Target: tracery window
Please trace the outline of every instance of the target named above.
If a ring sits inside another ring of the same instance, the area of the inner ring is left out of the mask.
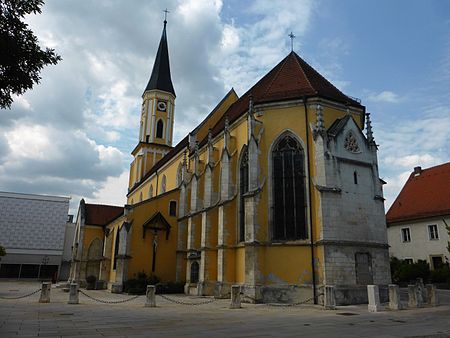
[[[273,207],[273,240],[294,240],[307,238],[305,174],[305,158],[303,149],[298,141],[290,135],[286,135],[279,140],[274,147],[272,154],[272,177],[273,189],[272,193]]]
[[[249,183],[248,160],[248,149],[245,147],[242,151],[240,163],[239,176],[240,183],[239,196],[239,242],[245,241],[245,201],[244,196],[249,190]]]
[[[360,149],[357,141],[352,131],[349,131],[346,136],[345,140],[344,141],[344,148],[350,152],[355,153],[359,153],[360,151]]]
[[[156,133],[156,137],[159,138],[163,138],[163,134],[164,124],[162,120],[160,118],[157,123]]]

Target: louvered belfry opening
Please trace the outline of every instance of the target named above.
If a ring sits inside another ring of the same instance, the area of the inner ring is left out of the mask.
[[[307,238],[306,213],[305,169],[304,171],[305,158],[303,149],[298,141],[290,135],[286,135],[279,140],[273,150],[272,156],[273,168],[273,240],[295,240]]]

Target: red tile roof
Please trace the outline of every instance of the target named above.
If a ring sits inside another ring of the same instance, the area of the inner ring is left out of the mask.
[[[419,175],[412,173],[398,196],[390,208],[386,216],[388,224],[395,222],[403,221],[450,214],[450,162],[427,169],[422,169]]]
[[[249,96],[252,95],[254,104],[295,99],[300,99],[304,97],[321,97],[356,107],[364,108],[360,103],[344,94],[340,91],[314,69],[294,52],[291,52],[277,65],[234,103],[225,113],[228,117],[230,124],[237,119],[248,110],[249,100]],[[225,121],[225,116],[212,128],[212,133],[213,137],[217,135],[223,130]],[[200,141],[200,147],[206,143],[207,137]]]
[[[109,205],[89,204],[85,203],[85,225],[92,225],[105,226],[113,220],[122,215],[124,211],[124,207],[113,206]]]

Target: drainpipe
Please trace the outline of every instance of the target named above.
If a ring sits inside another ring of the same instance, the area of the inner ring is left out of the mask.
[[[311,260],[312,278],[313,286],[313,290],[314,304],[317,304],[317,298],[316,281],[314,265],[315,265],[314,251],[313,236],[313,224],[312,205],[311,186],[310,179],[311,175],[310,164],[309,138],[309,128],[308,113],[306,101],[307,101],[306,95],[303,100],[305,112],[306,128],[306,143],[308,172],[309,176],[308,183],[309,210],[310,228],[310,238]]]

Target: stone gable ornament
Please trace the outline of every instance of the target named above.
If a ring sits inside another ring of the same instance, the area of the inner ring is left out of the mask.
[[[359,147],[358,143],[352,131],[349,131],[346,136],[345,139],[344,144],[344,148],[348,151],[352,153],[360,153],[361,151]]]

